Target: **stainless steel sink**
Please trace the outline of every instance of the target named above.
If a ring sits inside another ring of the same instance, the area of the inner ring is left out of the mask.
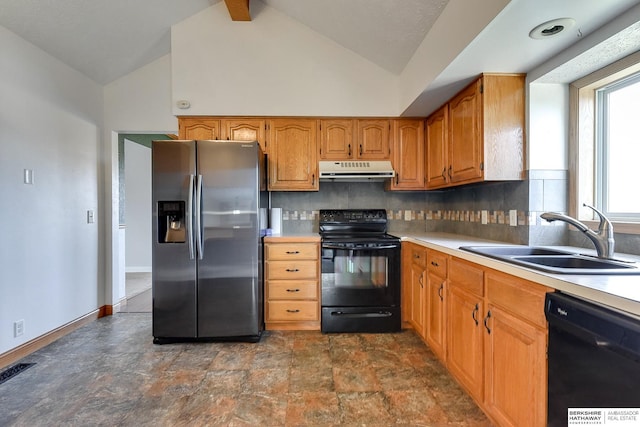
[[[587,274],[592,275],[596,274],[605,275],[634,274],[640,275],[640,269],[636,263],[594,257],[586,255],[548,248],[524,246],[464,246],[460,249],[536,270],[558,274]]]

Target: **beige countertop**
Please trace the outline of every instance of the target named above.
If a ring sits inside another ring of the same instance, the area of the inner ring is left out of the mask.
[[[640,318],[640,275],[574,275],[545,273],[475,254],[459,249],[460,246],[484,245],[509,245],[508,243],[446,233],[426,233],[396,234],[404,241],[409,241],[500,271],[554,288],[560,291],[612,307]],[[569,249],[581,253],[589,254],[594,252],[584,248],[556,247],[562,249]],[[615,253],[622,259],[640,261],[640,257]]]
[[[598,275],[556,274],[541,272],[465,251],[458,248],[462,246],[485,245],[512,245],[508,243],[455,234],[443,233],[425,233],[390,233],[399,237],[404,241],[408,241],[500,271],[556,289],[563,292],[617,309],[640,318],[640,275]],[[264,242],[320,242],[320,234],[313,233],[285,233],[264,237]],[[591,249],[561,246],[553,246],[556,248],[574,251],[578,253],[595,254]],[[616,253],[616,256],[626,260],[633,260],[640,263],[640,257],[636,256]]]

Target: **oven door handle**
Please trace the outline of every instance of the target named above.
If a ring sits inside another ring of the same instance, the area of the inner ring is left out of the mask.
[[[322,248],[325,249],[331,249],[354,250],[376,250],[391,249],[395,249],[399,247],[398,245],[386,245],[370,247],[347,247],[338,245],[326,244],[322,244]]]
[[[388,311],[384,311],[364,313],[348,313],[340,311],[333,311],[329,314],[332,316],[337,316],[351,318],[376,317],[374,318],[385,317],[390,317],[394,314]]]

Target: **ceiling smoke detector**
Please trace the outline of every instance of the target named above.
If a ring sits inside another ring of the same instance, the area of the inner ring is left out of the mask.
[[[570,28],[575,24],[575,20],[571,18],[560,18],[545,22],[537,26],[530,31],[529,36],[534,39],[542,39],[552,37],[557,35],[563,31]]]

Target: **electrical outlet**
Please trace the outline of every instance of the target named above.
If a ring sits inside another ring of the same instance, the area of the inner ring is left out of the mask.
[[[14,337],[18,337],[24,334],[24,321],[22,318],[21,320],[15,321],[14,324]]]
[[[488,223],[488,211],[486,210],[482,210],[481,213],[481,224],[485,225],[486,224]]]
[[[509,225],[512,226],[517,226],[517,210],[509,210]]]

